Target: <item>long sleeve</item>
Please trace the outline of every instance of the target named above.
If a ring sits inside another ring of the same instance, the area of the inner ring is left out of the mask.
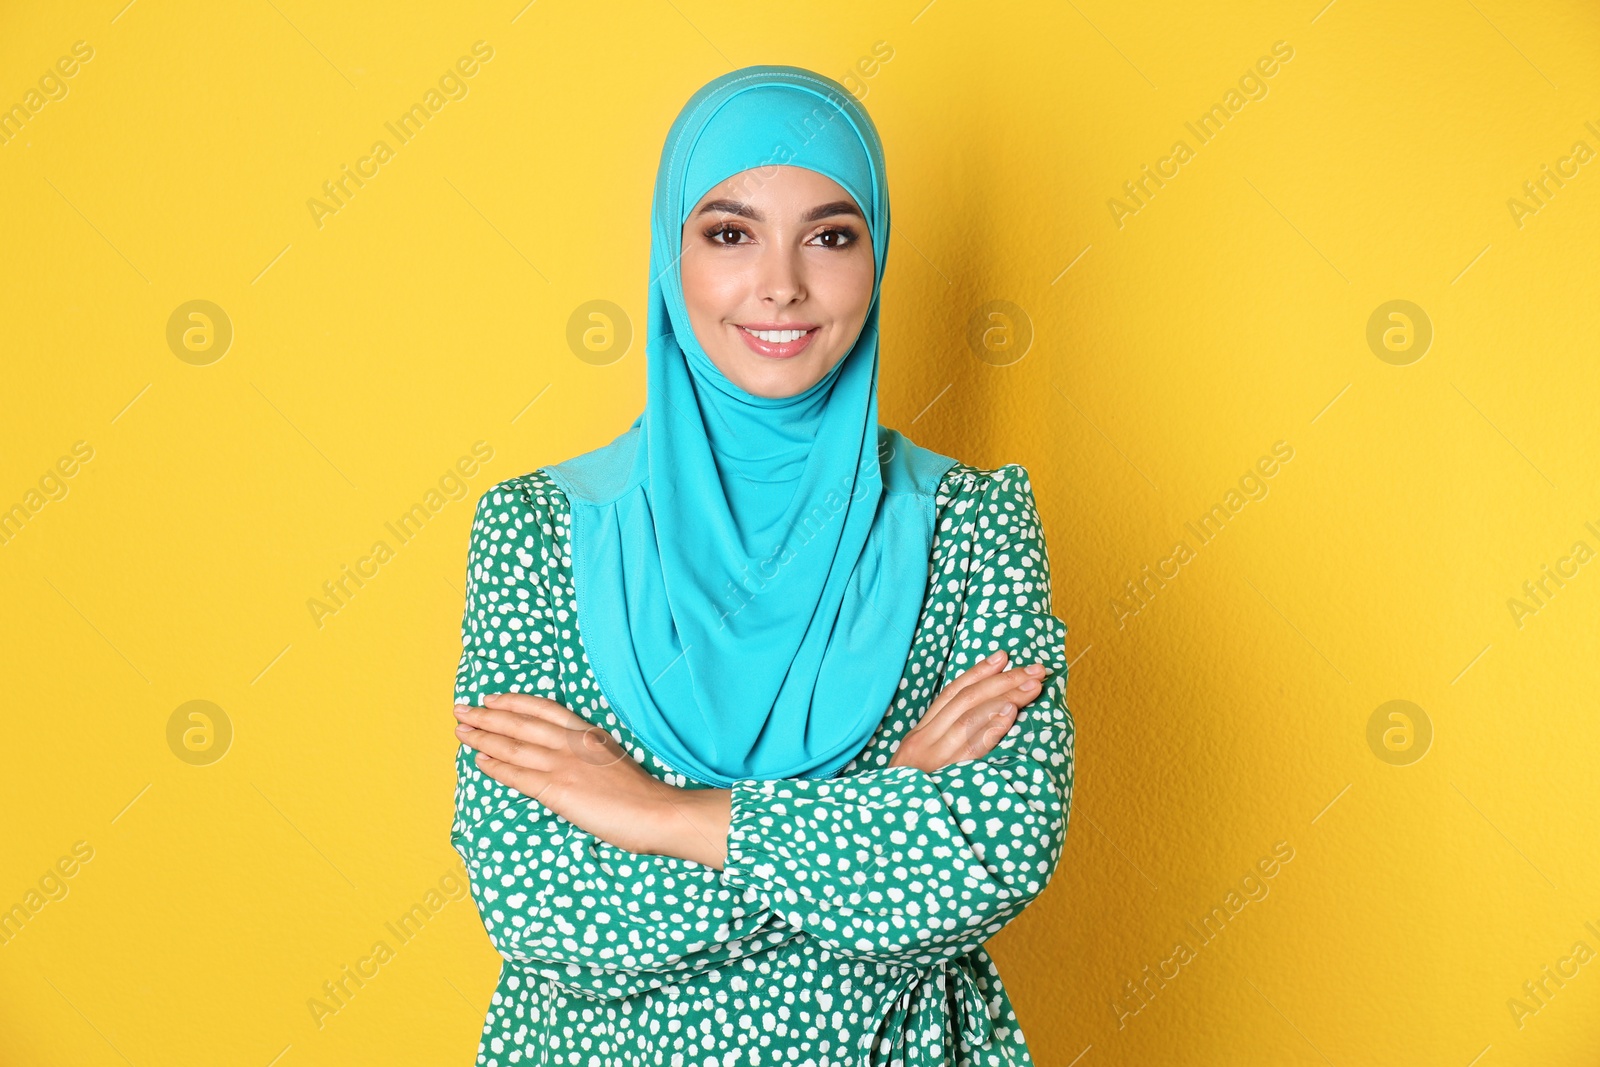
[[[933,579],[960,596],[953,645],[932,692],[999,647],[1009,650],[1013,665],[1042,663],[1053,671],[1039,696],[1024,708],[1000,743],[984,758],[956,763],[931,774],[909,766],[883,767],[830,779],[740,780],[734,784],[724,884],[753,891],[778,915],[842,953],[864,959],[924,965],[960,956],[982,945],[1042,892],[1059,863],[1065,840],[1073,775],[1073,723],[1066,705],[1065,625],[1050,612],[1049,563],[1027,470],[1010,464],[994,472],[987,488],[947,520],[970,525],[971,551],[951,558]]]
[[[524,971],[594,999],[616,999],[673,982],[731,958],[757,953],[797,936],[798,929],[782,926],[752,894],[723,886],[714,868],[674,857],[633,854],[585,832],[531,798],[494,780],[477,767],[471,747],[458,747],[452,844],[467,865],[472,893],[494,948]],[[463,651],[455,681],[455,702],[478,704],[491,692],[525,692],[564,702],[560,676],[572,652],[556,637],[573,623],[569,605],[560,601],[544,573],[559,564],[547,498],[537,484],[515,479],[488,490],[478,502],[471,533],[462,633]]]

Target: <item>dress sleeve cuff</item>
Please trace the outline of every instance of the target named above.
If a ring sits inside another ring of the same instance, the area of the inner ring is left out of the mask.
[[[768,809],[772,805],[776,782],[756,779],[738,779],[730,787],[730,822],[726,847],[727,857],[722,872],[722,880],[726,885],[743,888],[752,884],[770,882],[777,858],[768,843],[766,833],[772,822]]]

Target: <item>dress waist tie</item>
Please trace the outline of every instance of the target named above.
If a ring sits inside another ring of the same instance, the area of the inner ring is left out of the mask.
[[[892,996],[889,1012],[880,1025],[863,1062],[863,1067],[910,1067],[964,1063],[955,1034],[960,1034],[972,1049],[984,1048],[993,1038],[993,1026],[969,956],[961,956],[926,969],[911,972]]]

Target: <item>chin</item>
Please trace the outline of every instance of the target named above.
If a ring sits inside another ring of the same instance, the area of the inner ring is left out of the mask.
[[[804,366],[795,361],[768,360],[741,349],[736,351],[719,353],[712,359],[726,377],[745,392],[768,398],[777,398],[796,395],[808,388],[824,375],[814,360],[807,359]]]
[[[821,374],[813,373],[813,368],[761,366],[747,369],[744,375],[745,383],[736,383],[747,392],[769,398],[776,398],[792,396],[804,391],[821,378]]]

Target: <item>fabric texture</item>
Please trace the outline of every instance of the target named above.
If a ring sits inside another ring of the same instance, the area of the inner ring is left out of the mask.
[[[674,770],[725,788],[738,778],[827,777],[838,772],[876,732],[899,678],[925,589],[937,486],[954,462],[878,425],[879,296],[889,245],[889,204],[882,149],[872,122],[855,98],[834,81],[796,67],[755,66],[720,76],[695,93],[672,124],[661,154],[653,197],[647,334],[647,400],[632,426],[608,445],[543,469],[570,500],[577,609],[594,671],[620,718]],[[863,213],[874,257],[874,290],[866,321],[853,346],[818,383],[793,397],[769,398],[749,394],[723,375],[698,343],[688,319],[679,267],[683,224],[703,196],[720,182],[746,172],[758,183],[779,165],[809,168],[840,183]]]
[[[1028,472],[1015,464],[987,471],[957,463],[936,489],[936,536],[925,566],[926,593],[892,702],[866,746],[834,778],[738,779],[732,785],[727,865],[721,870],[676,857],[632,854],[584,831],[534,800],[483,775],[467,745],[459,746],[452,843],[468,867],[471,892],[503,966],[484,1023],[477,1064],[639,1067],[671,1064],[809,1065],[813,1067],[1027,1067],[1033,1063],[1017,1016],[984,944],[1040,895],[1058,869],[1067,829],[1074,774],[1074,726],[1066,704],[1065,626],[1052,613],[1049,563]],[[545,695],[610,733],[653,775],[687,789],[713,784],[675,774],[608,705],[575,624],[572,531],[576,510],[545,472],[534,471],[491,487],[478,501],[471,534],[456,702],[478,704],[491,692]],[[1053,672],[991,753],[931,772],[887,762],[948,681],[998,648],[1016,665],[1042,663]]]

